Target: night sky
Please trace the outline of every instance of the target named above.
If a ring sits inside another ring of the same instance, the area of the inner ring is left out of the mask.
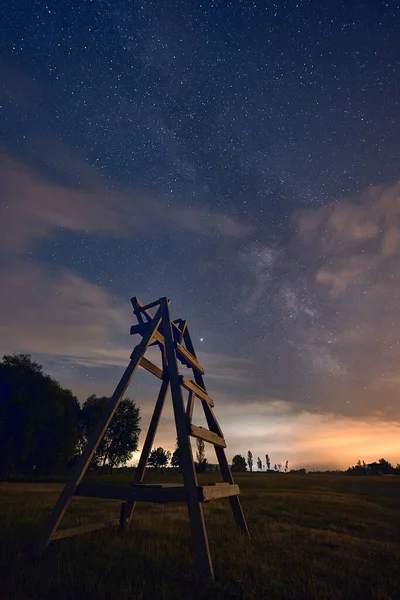
[[[148,303],[164,295],[171,298],[172,318],[186,317],[228,445],[228,457],[251,449],[256,457],[269,453],[273,463],[289,459],[290,466],[345,467],[359,459],[400,461],[400,149],[400,6],[398,2],[233,2],[19,1],[3,3],[0,24],[0,281],[0,353],[28,352],[83,401],[90,393],[111,394],[138,339],[129,337],[132,295]],[[147,426],[158,383],[141,370],[129,391],[141,408],[143,428]],[[169,409],[157,440],[173,451],[175,438]]]

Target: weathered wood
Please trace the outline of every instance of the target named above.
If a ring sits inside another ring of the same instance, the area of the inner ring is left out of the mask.
[[[189,391],[193,391],[196,397],[206,402],[210,407],[214,407],[214,402],[212,398],[207,394],[207,392],[194,382],[191,380],[189,380],[183,376],[180,376],[180,383],[183,387]]]
[[[52,512],[49,520],[44,530],[42,538],[39,543],[42,548],[46,547],[49,542],[52,535],[57,528],[67,508],[71,498],[82,479],[93,456],[110,423],[127,388],[146,350],[154,330],[158,327],[161,321],[161,309],[159,309],[153,320],[151,325],[141,342],[134,350],[131,355],[131,359],[114,392],[107,404],[101,417],[94,429],[83,452],[72,473],[69,481],[64,488]]]
[[[186,490],[188,495],[187,502],[189,519],[197,567],[204,576],[212,580],[214,579],[214,575],[202,507],[198,497],[197,478],[194,466],[191,443],[188,434],[187,422],[180,383],[179,374],[169,313],[168,305],[166,298],[160,305],[162,313],[162,323],[165,341],[165,346],[173,407],[177,430],[178,442],[180,450],[180,464]]]
[[[154,411],[150,423],[137,468],[135,472],[134,481],[136,483],[142,482],[147,464],[158,426],[161,416],[169,384],[169,380],[166,375],[161,385]],[[125,515],[125,521],[124,526],[128,527],[132,519],[135,506],[135,501],[133,500],[128,503]],[[165,366],[163,363],[163,369],[165,372]]]
[[[240,492],[239,486],[236,484],[219,483],[221,484],[210,485],[204,486],[199,486],[199,490],[200,498],[202,502],[206,502],[217,499],[233,496],[237,496]]]
[[[127,486],[108,484],[89,482],[82,482],[75,490],[74,496],[93,497],[118,500],[129,500],[135,495],[131,487]]]
[[[176,349],[178,357],[179,359],[180,357],[185,361],[186,361],[190,364],[192,368],[199,372],[199,373],[204,374],[204,370],[203,368],[195,357],[184,347],[180,344],[176,342]]]
[[[172,322],[175,324],[176,324],[180,331],[180,336],[179,343],[182,343],[184,333],[187,326],[187,321],[182,319],[177,319]]]
[[[65,538],[86,533],[91,533],[91,532],[106,528],[110,528],[118,526],[118,519],[110,519],[110,520],[102,522],[88,524],[84,524],[79,526],[68,528],[63,529],[59,529],[53,532],[51,536],[51,541]]]
[[[235,521],[237,527],[246,537],[250,538],[250,535],[241,505],[240,501],[238,496],[231,496],[229,499],[232,511]],[[226,456],[224,448],[215,445],[215,451],[216,455],[224,482],[234,485],[234,482]],[[203,401],[203,407],[209,429],[218,435],[222,435],[221,429],[211,409],[205,401]],[[193,356],[196,356],[190,334],[187,327],[183,337],[186,347]],[[202,389],[206,390],[202,374],[194,370],[194,375],[195,381]]]
[[[147,323],[139,324],[131,326],[130,331],[131,335],[139,334],[143,337],[146,333],[151,323],[149,322]],[[155,330],[153,333],[152,339],[148,345],[153,345],[154,343],[158,343],[164,345],[164,337],[159,331]],[[153,343],[153,339],[155,340]]]
[[[187,501],[187,494],[184,486],[171,484],[167,485],[137,484],[133,484],[129,486],[124,486],[109,484],[87,483],[81,483],[76,490],[74,495],[87,497],[109,499],[138,502],[147,502],[160,503],[179,502],[183,503]]]
[[[186,413],[189,425],[191,423],[194,407],[194,402],[195,396],[193,391],[189,391]]]
[[[140,362],[140,366],[144,368],[151,373],[160,379],[163,379],[163,372],[160,368],[145,357],[143,356]]]
[[[160,304],[160,300],[156,300],[158,301],[155,301],[146,305],[141,306],[141,308],[140,310],[144,312],[149,310],[149,309],[159,305]],[[138,300],[137,300],[139,305],[141,305],[140,301]]]
[[[191,424],[190,429],[190,435],[195,438],[208,442],[214,445],[214,446],[218,446],[224,448],[226,447],[226,443],[224,439],[216,434],[202,427],[194,426],[196,425]]]

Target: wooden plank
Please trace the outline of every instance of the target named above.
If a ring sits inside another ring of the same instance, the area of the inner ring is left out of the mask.
[[[183,387],[189,391],[193,391],[196,396],[207,403],[210,407],[214,407],[214,402],[212,398],[207,394],[207,392],[194,382],[191,380],[189,380],[183,376],[180,376],[180,383]]]
[[[150,323],[142,323],[144,324],[139,324],[131,326],[130,330],[130,334],[132,335],[139,334],[143,336],[145,335],[148,330]],[[164,338],[162,334],[158,331],[156,329],[153,333],[152,339],[154,338],[155,341],[163,345],[164,345]],[[152,341],[153,340],[151,340],[150,345]]]
[[[73,536],[91,532],[105,528],[118,526],[118,519],[111,519],[108,521],[88,524],[84,524],[79,526],[57,530],[52,533],[51,538],[52,541]]]
[[[187,494],[184,486],[175,484],[163,485],[139,484],[128,486],[123,486],[110,484],[84,483],[79,486],[75,492],[76,496],[111,499],[135,502],[152,502],[156,503],[187,502]]]
[[[203,440],[217,446],[224,448],[226,447],[226,443],[224,439],[207,429],[193,425],[191,425],[189,434],[193,437]]]
[[[250,535],[239,497],[233,496],[229,498],[232,511],[235,521],[237,527],[246,537],[250,538]],[[224,448],[215,445],[215,451],[218,462],[220,466],[220,470],[224,481],[233,485],[234,482]],[[223,437],[222,431],[212,410],[206,402],[202,401],[207,423],[210,430]],[[192,355],[196,356],[188,327],[184,334],[184,341],[187,348]],[[197,385],[206,390],[202,374],[194,370],[194,377]]]
[[[214,575],[207,534],[205,527],[202,505],[199,501],[197,485],[197,477],[194,466],[191,443],[188,434],[187,421],[181,387],[169,311],[166,297],[160,306],[162,313],[162,323],[165,341],[165,348],[174,414],[177,430],[177,434],[180,451],[180,464],[187,495],[187,501],[189,520],[194,550],[196,564],[201,575],[213,581]]]
[[[140,362],[140,366],[141,366],[151,373],[157,377],[162,380],[163,378],[163,372],[160,368],[145,357],[143,355]]]
[[[180,344],[176,342],[176,348],[178,355],[179,355],[186,361],[196,370],[200,373],[204,375],[204,370],[203,368],[195,357],[184,347]]]
[[[240,494],[240,489],[238,485],[234,484],[220,483],[220,484],[201,486],[199,486],[199,490],[200,496],[202,502],[206,502],[217,499],[222,498],[238,495]]]
[[[142,482],[147,464],[148,460],[157,430],[164,405],[169,383],[169,379],[165,377],[161,386],[149,427],[134,477],[134,482],[138,483]],[[131,521],[135,506],[135,501],[130,501],[126,507],[124,524],[127,528]],[[165,371],[165,365],[163,360],[163,368]]]
[[[158,300],[143,306],[141,308],[142,311],[147,311],[147,310],[156,306],[159,306],[160,302],[160,299]]]
[[[151,339],[154,330],[157,329],[161,321],[161,309],[159,309],[154,318],[150,327],[140,343],[133,351],[130,358],[130,362],[122,376],[113,394],[107,404],[85,447],[81,456],[72,472],[71,477],[61,493],[57,502],[44,529],[42,537],[39,542],[39,547],[45,548],[49,542],[52,535],[62,520],[71,498],[82,479],[93,456],[110,423],[127,388],[144,354]]]
[[[186,413],[188,419],[188,423],[191,424],[194,406],[194,400],[195,396],[193,391],[189,391]]]
[[[149,310],[151,307],[160,305],[161,299],[147,305],[144,305],[137,297],[133,297],[131,300],[132,305],[134,309],[134,313],[138,316],[138,314],[144,314],[147,318],[149,322],[153,319],[153,315]],[[167,299],[167,303],[169,304],[171,300]]]
[[[177,325],[180,331],[180,336],[179,343],[182,343],[184,333],[187,326],[187,321],[182,319],[178,319],[173,321],[173,323]]]
[[[131,487],[118,485],[87,482],[82,482],[76,489],[74,494],[75,496],[92,497],[120,500],[128,500],[133,498],[134,492]]]

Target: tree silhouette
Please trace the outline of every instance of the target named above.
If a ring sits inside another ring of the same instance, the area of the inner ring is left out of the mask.
[[[252,472],[253,468],[253,456],[251,451],[249,449],[247,456],[247,462],[250,472]]]
[[[9,475],[27,474],[48,475],[60,470],[65,471],[68,465],[72,461],[79,433],[78,426],[79,404],[77,399],[70,390],[63,389],[58,382],[42,372],[42,367],[27,354],[4,355],[0,367],[0,478],[5,478]]]
[[[286,473],[288,472],[289,468],[289,463],[287,459],[286,461],[284,471]]]
[[[156,469],[160,467],[162,472],[167,465],[171,457],[171,453],[169,451],[165,451],[161,446],[157,448],[152,450],[148,460],[148,464]]]
[[[259,471],[262,471],[262,462],[259,456],[257,459],[257,467]]]
[[[197,438],[196,441],[196,445],[197,449],[196,454],[196,459],[197,461],[196,468],[198,472],[205,472],[207,464],[207,460],[205,457],[205,441]]]
[[[140,410],[131,399],[125,397],[120,403],[111,422],[92,459],[91,466],[100,467],[102,473],[107,463],[110,468],[111,472],[114,467],[125,465],[131,458],[134,452],[137,450],[140,431],[139,425],[140,421]],[[80,416],[81,434],[81,446],[86,443],[93,429],[99,420],[109,399],[106,397],[97,397],[93,395],[87,399],[82,408]]]
[[[241,472],[245,472],[246,470],[246,460],[243,456],[239,455],[235,455],[232,460],[232,471]]]
[[[266,467],[268,472],[271,468],[271,465],[270,458],[268,454],[266,454]]]
[[[176,447],[172,455],[171,462],[171,466],[180,468],[179,469],[179,472],[181,472],[180,459],[180,450],[178,440],[177,438],[176,443]]]

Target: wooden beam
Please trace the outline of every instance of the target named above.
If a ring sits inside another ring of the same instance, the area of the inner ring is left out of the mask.
[[[197,476],[194,466],[192,449],[188,433],[187,421],[180,382],[179,373],[167,299],[165,298],[160,305],[162,313],[162,324],[165,341],[165,347],[169,378],[170,380],[172,401],[180,451],[180,464],[187,495],[187,503],[190,526],[196,563],[201,574],[213,582],[214,574],[203,513],[202,505],[199,501],[197,485]]]
[[[178,358],[180,358],[179,355],[186,361],[196,370],[200,373],[204,375],[204,370],[203,368],[195,357],[184,347],[180,344],[176,342],[176,350],[178,354]]]
[[[82,483],[76,490],[75,495],[79,496],[110,499],[127,501],[160,503],[179,502],[187,502],[187,493],[183,485],[133,484],[129,486],[123,486],[110,484]]]
[[[140,366],[142,367],[157,377],[162,380],[163,378],[163,371],[159,367],[143,356],[140,362]]]
[[[233,496],[229,498],[232,511],[235,521],[237,527],[246,537],[250,538],[250,535],[239,497]],[[215,445],[215,451],[216,455],[224,482],[234,485],[234,482],[224,448]],[[222,431],[212,410],[212,408],[203,400],[203,407],[209,429],[218,435],[222,435]],[[188,328],[186,328],[183,339],[186,347],[193,356],[196,356],[194,348]],[[194,376],[196,384],[205,390],[207,390],[201,373],[194,371]]]
[[[180,338],[179,343],[182,343],[183,336],[186,328],[187,326],[187,321],[182,319],[178,319],[173,321],[173,323],[177,325],[180,331]]]
[[[49,542],[54,532],[62,520],[71,498],[82,479],[99,444],[103,437],[136,370],[140,363],[141,359],[145,353],[152,336],[153,332],[160,324],[162,316],[160,308],[157,312],[148,330],[140,343],[133,351],[130,358],[130,362],[122,376],[112,396],[108,401],[104,410],[97,424],[92,432],[80,458],[72,472],[71,477],[61,493],[43,533],[39,546],[45,548]]]
[[[169,381],[166,376],[163,380],[158,396],[154,410],[144,444],[142,450],[137,468],[135,472],[134,479],[134,483],[141,483],[143,479],[148,460],[157,430],[169,385]],[[124,527],[129,525],[131,521],[135,506],[135,501],[133,500],[126,505],[124,512]],[[163,361],[163,368],[165,371],[165,365]],[[123,516],[121,511],[121,522],[123,517]]]
[[[140,334],[138,335],[144,336],[148,330],[150,323],[142,323],[144,324],[139,324],[131,326],[130,330],[130,334],[133,335]],[[164,346],[165,343],[163,335],[159,331],[155,330],[149,345],[153,345],[153,344],[158,342],[160,344]],[[154,342],[153,341],[154,338]]]
[[[128,500],[132,498],[133,492],[129,486],[125,486],[90,482],[82,482],[75,491],[74,496],[94,497],[118,500]]]
[[[239,486],[236,484],[219,483],[214,485],[199,486],[199,490],[200,496],[202,502],[206,502],[217,499],[227,497],[233,496],[237,496],[240,492]]]
[[[188,423],[191,424],[194,406],[194,400],[195,396],[193,391],[189,391],[186,413],[188,419]]]
[[[150,322],[153,318],[153,316],[149,309],[156,306],[159,306],[162,299],[157,300],[152,303],[145,305],[136,297],[132,297],[131,301],[134,311],[135,315],[144,313]],[[167,299],[167,303],[169,304],[171,300]]]
[[[224,439],[216,434],[207,429],[193,425],[191,425],[189,434],[193,437],[203,440],[212,444],[219,447],[226,448],[226,443]]]
[[[119,519],[111,519],[108,521],[88,524],[84,524],[79,526],[57,530],[52,533],[51,538],[52,541],[73,536],[91,532],[105,528],[112,527],[118,527]]]
[[[214,402],[212,398],[207,394],[207,392],[194,382],[191,380],[189,380],[183,376],[180,376],[180,383],[183,387],[189,391],[193,391],[196,396],[207,403],[210,407],[214,407]]]

